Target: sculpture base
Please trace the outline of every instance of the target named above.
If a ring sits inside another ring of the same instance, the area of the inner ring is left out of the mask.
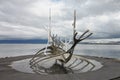
[[[42,61],[33,65],[34,64],[30,65],[29,63],[30,59],[27,59],[13,62],[11,66],[13,66],[11,67],[19,71],[27,73],[31,73],[44,74],[66,74],[81,73],[91,71],[97,70],[101,68],[103,65],[99,62],[95,60],[87,59],[84,58],[77,55],[73,55],[73,56],[69,62],[63,65],[59,63],[61,62],[57,61],[59,62],[56,62],[56,57],[54,58],[50,58],[52,59]],[[90,62],[87,62],[88,61]]]

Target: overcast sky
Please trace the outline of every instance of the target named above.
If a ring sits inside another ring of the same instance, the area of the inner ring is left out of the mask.
[[[93,33],[92,38],[120,38],[120,0],[0,0],[0,40],[5,39],[43,39],[47,38],[47,33],[45,29],[49,24],[49,19],[48,21],[49,14],[49,10],[51,7],[52,23],[51,22],[52,29],[52,33],[57,34],[60,36],[64,37],[68,36],[66,37],[72,36],[72,30],[73,16],[73,12],[75,8],[77,12],[77,25],[76,27],[78,32],[81,33],[88,29]]]

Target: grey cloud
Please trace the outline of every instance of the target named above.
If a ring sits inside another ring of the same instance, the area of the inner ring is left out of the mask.
[[[96,35],[93,36],[96,38],[120,38],[120,23],[119,22],[120,20],[109,20],[109,21],[105,23],[101,23],[98,25],[93,26],[97,28],[92,32]],[[97,23],[99,23],[98,21]]]
[[[68,8],[68,12],[67,10],[66,13],[67,11],[66,16],[68,16],[68,19],[73,19],[71,18],[70,18],[73,13],[72,11],[75,9],[77,10],[77,19],[81,19],[85,17],[92,16],[97,16],[98,15],[111,13],[115,12],[119,12],[120,10],[119,5],[120,7],[120,0],[66,0],[65,6],[66,5],[67,5],[66,8]]]
[[[90,24],[89,21],[93,23],[95,27],[91,27],[90,30],[94,33],[93,37],[96,38],[105,38],[116,37],[120,37],[119,33],[120,31],[120,23],[119,25],[120,19],[117,20],[115,19],[110,18],[108,22],[98,22],[100,21],[96,19],[98,18],[97,16],[103,15],[107,15],[109,16],[107,17],[112,17],[108,15],[110,14],[118,13],[120,10],[119,5],[120,7],[120,0],[60,0],[57,2],[56,0],[56,4],[60,2],[62,2],[64,3],[64,7],[62,6],[61,12],[66,13],[62,16],[52,16],[52,23],[53,29],[55,33],[60,35],[71,36],[72,27],[73,19],[73,10],[76,9],[77,11],[77,27],[78,31],[82,32],[87,29],[88,29],[87,24]],[[31,7],[31,4],[40,0],[0,0],[0,22],[3,22],[8,23],[13,25],[6,26],[1,24],[0,25],[0,39],[5,38],[27,38],[45,38],[44,36],[48,35],[47,34],[43,29],[44,26],[48,26],[48,16],[40,16],[33,14],[28,11],[29,7]],[[89,19],[89,17],[96,17],[93,20]],[[17,28],[17,26],[25,26],[21,28]],[[4,31],[6,31],[6,33],[1,33]],[[21,35],[20,37],[17,35]],[[18,33],[22,32],[21,33],[21,34]],[[14,26],[16,27],[11,27]],[[14,32],[9,32],[12,31]],[[7,32],[8,30],[8,34]],[[42,13],[42,10],[41,11]]]
[[[45,22],[45,20],[41,18],[40,18],[37,16],[33,15],[27,11],[27,7],[31,2],[32,4],[32,0],[23,0],[25,1],[17,0],[6,0],[2,1],[0,5],[1,5],[0,8],[1,13],[4,13],[0,15],[1,16],[0,19],[3,21],[12,23],[17,24],[25,25],[30,26],[40,26],[37,24]]]

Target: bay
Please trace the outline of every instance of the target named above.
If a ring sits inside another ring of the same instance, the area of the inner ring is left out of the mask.
[[[83,55],[96,56],[100,57],[115,58],[120,59],[120,45],[92,45],[88,44],[90,45],[84,44],[78,44],[75,49],[75,53],[74,51],[75,54]],[[0,44],[0,57],[11,57],[15,56],[28,55],[35,54],[37,51],[46,46],[46,44]]]

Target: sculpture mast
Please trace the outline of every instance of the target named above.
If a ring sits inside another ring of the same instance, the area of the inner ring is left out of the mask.
[[[47,47],[50,43],[51,35],[51,7],[49,10],[49,24],[47,28],[48,34],[48,41],[44,51],[45,56],[47,54],[46,51],[47,51]]]
[[[51,33],[51,7],[49,10],[49,20],[48,33],[48,43],[50,43]]]
[[[74,40],[74,36],[76,31],[75,27],[76,29],[76,10],[74,10],[74,17],[73,28],[73,38]]]

